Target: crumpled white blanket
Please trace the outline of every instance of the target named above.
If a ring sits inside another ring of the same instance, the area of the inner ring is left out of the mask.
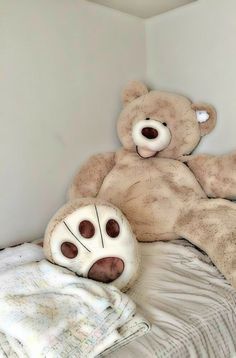
[[[78,277],[68,270],[50,263],[43,259],[43,253],[40,247],[33,244],[25,244],[18,247],[6,249],[0,252],[0,357],[21,358],[33,357],[64,358],[93,357],[100,354],[105,350],[110,351],[128,342],[132,339],[149,331],[149,324],[141,316],[135,316],[136,308],[132,300],[113,286],[102,284]]]

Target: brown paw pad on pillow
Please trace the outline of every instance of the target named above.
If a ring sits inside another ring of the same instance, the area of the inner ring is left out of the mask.
[[[100,203],[79,199],[67,204],[57,212],[50,222],[47,228],[44,241],[44,251],[47,259],[56,264],[65,267],[83,277],[106,283],[111,283],[120,289],[127,290],[132,284],[137,276],[139,265],[139,260],[138,247],[136,239],[129,223],[120,210],[113,206],[104,203]]]

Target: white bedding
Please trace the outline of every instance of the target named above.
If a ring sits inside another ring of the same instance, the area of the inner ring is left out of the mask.
[[[185,358],[189,357],[212,358],[236,357],[236,292],[223,278],[207,257],[182,239],[172,243],[158,243],[140,244],[142,252],[142,273],[136,284],[128,293],[137,304],[140,312],[152,322],[152,329],[149,334],[113,353],[109,357],[116,358],[131,358],[148,357],[169,358]]]
[[[41,358],[45,357],[49,358],[84,358],[94,357],[106,350],[112,351],[123,345],[144,334],[149,330],[149,323],[140,315],[136,314],[136,307],[132,300],[113,286],[100,283],[83,278],[77,276],[67,269],[52,264],[45,260],[41,247],[31,244],[22,245],[0,251],[0,357],[18,358]]]

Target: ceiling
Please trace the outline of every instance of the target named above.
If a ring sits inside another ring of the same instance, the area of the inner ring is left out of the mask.
[[[176,8],[190,3],[197,0],[87,0],[92,2],[112,8],[123,12],[143,18],[148,18]]]

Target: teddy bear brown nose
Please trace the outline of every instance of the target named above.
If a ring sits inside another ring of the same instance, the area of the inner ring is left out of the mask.
[[[147,127],[143,128],[141,132],[143,136],[149,139],[155,139],[158,135],[158,131],[154,128],[150,127]]]
[[[105,283],[109,283],[117,279],[122,273],[124,269],[124,262],[120,258],[114,257],[108,257],[100,259],[94,263],[90,269],[88,274],[88,278],[101,282]]]

